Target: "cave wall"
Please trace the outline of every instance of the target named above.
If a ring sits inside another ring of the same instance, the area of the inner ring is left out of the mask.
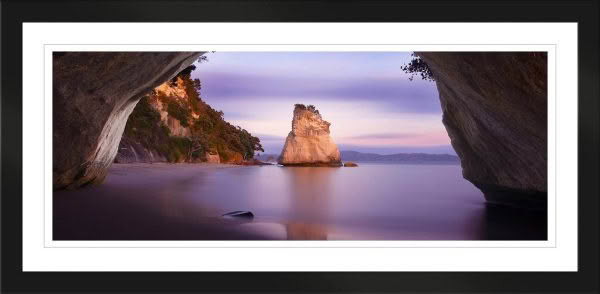
[[[545,207],[547,195],[547,53],[537,52],[418,52],[433,71],[440,97],[444,123],[453,146],[460,158],[464,177],[482,190],[488,201],[528,207]],[[101,182],[115,156],[128,117],[141,97],[195,61],[203,53],[187,52],[55,52],[53,63],[53,166],[54,189],[75,188],[91,183]]]
[[[141,97],[171,78],[198,59],[204,52],[55,52],[53,59],[53,189],[74,188],[102,181],[106,175],[107,169],[113,161],[128,117]]]
[[[460,158],[464,177],[480,189],[489,202],[534,208],[545,208],[547,202],[547,54],[543,52],[418,52],[434,74],[443,112],[443,123],[449,135],[453,147]]]

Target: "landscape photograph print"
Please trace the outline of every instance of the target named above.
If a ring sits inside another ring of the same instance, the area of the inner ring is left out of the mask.
[[[52,53],[52,239],[56,241],[234,240],[326,240],[515,241],[548,239],[548,137],[548,52],[293,51],[107,52],[56,51]]]

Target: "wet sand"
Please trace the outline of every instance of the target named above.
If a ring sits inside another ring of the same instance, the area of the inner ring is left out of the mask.
[[[160,191],[176,191],[179,185],[183,186],[190,181],[200,181],[207,176],[222,169],[257,168],[223,164],[176,164],[157,163],[153,164],[113,164],[106,179],[103,184],[70,191],[55,191],[53,195],[53,240],[254,240],[277,239],[282,237],[265,230],[261,230],[259,226],[246,226],[251,220],[240,218],[226,218],[218,216],[210,216],[193,205],[186,206],[184,200],[170,201],[175,197],[181,196],[173,193],[164,193]]]

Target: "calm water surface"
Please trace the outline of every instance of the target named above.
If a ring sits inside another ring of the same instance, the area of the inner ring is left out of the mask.
[[[54,207],[55,223],[54,227],[55,239],[258,239],[341,240],[345,239],[364,240],[463,240],[486,239],[546,239],[544,217],[530,213],[486,206],[482,193],[469,182],[463,179],[459,165],[361,164],[356,168],[254,166],[213,169],[196,169],[191,165],[180,167],[176,165],[113,167],[104,185],[85,189],[55,193]],[[250,210],[256,217],[251,220],[238,219],[228,220],[220,215],[237,210]]]

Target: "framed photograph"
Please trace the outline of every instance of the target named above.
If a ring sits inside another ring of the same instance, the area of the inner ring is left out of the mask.
[[[598,5],[595,1],[506,3],[494,1],[352,2],[193,1],[172,3],[165,1],[56,1],[2,1],[2,89],[1,116],[2,188],[2,290],[9,292],[366,292],[431,293],[598,292],[598,158],[599,112]]]

